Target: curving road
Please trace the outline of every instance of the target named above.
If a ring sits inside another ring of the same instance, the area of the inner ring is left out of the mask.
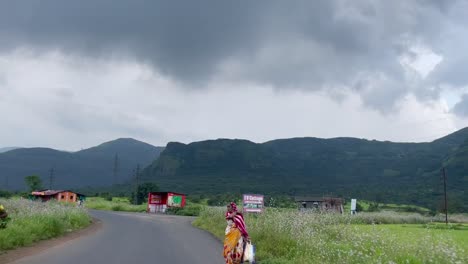
[[[178,264],[211,264],[224,263],[222,256],[222,244],[209,234],[191,226],[192,218],[174,216],[122,213],[98,211],[91,211],[92,216],[101,220],[104,224],[97,232],[69,241],[32,256],[23,258],[13,263],[18,264],[60,264],[129,263],[142,263],[161,264],[165,263]]]

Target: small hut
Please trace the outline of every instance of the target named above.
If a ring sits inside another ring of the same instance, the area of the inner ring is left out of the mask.
[[[172,192],[150,192],[148,195],[147,213],[165,213],[168,208],[183,208],[186,203],[186,195],[184,194]]]
[[[344,210],[343,205],[345,201],[341,198],[331,197],[294,197],[300,211],[315,210],[325,212],[331,212],[343,214]]]
[[[34,198],[42,201],[43,202],[54,200],[62,202],[70,202],[74,203],[79,201],[83,201],[86,197],[82,194],[78,193],[68,190],[43,190],[39,191],[35,191],[31,193]]]

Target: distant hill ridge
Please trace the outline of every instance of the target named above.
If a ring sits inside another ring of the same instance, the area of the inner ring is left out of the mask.
[[[399,143],[351,138],[334,138],[330,139],[306,138],[279,139],[260,144],[244,140],[232,140],[226,139],[210,140],[185,144],[175,142],[169,143],[158,159],[145,169],[144,174],[145,179],[157,182],[164,188],[179,191],[193,193],[253,192],[289,194],[293,195],[306,194],[331,194],[346,196],[354,196],[371,200],[418,204],[435,208],[442,190],[440,183],[440,169],[445,162],[449,166],[450,174],[449,188],[452,192],[452,201],[461,200],[468,201],[468,195],[463,190],[468,189],[468,168],[464,167],[468,162],[467,147],[468,127],[429,143]]]
[[[16,149],[20,148],[18,147],[0,147],[0,153],[2,153]]]
[[[158,156],[164,147],[156,147],[146,143],[129,138],[121,138],[113,141],[106,142],[97,146],[75,152],[60,151],[48,148],[24,148],[14,149],[0,154],[0,189],[5,188],[7,181],[9,189],[21,189],[25,188],[24,181],[24,177],[28,175],[37,175],[41,176],[45,187],[49,187],[49,181],[50,169],[54,168],[55,179],[53,188],[69,188],[89,186],[108,186],[114,183],[123,183],[129,180],[133,174],[133,171],[138,164],[143,168],[159,157]],[[114,166],[116,154],[117,156],[117,177],[114,177]],[[6,178],[8,174],[8,180]]]

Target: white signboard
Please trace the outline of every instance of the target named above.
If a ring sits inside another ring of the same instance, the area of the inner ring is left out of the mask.
[[[356,212],[357,200],[355,199],[351,199],[351,213],[354,214],[352,213]]]
[[[244,212],[253,212],[258,213],[263,212],[264,206],[264,197],[263,195],[249,194],[244,194],[243,197],[243,208]]]

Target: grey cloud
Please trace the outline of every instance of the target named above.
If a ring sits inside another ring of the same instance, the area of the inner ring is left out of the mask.
[[[398,61],[398,56],[406,54],[411,43],[421,41],[442,50],[446,47],[440,41],[440,33],[446,25],[455,1],[405,1],[372,1],[368,0],[350,1],[332,1],[328,0],[308,1],[208,1],[149,1],[97,0],[67,1],[58,0],[42,1],[17,1],[0,4],[0,48],[10,49],[20,45],[28,45],[40,49],[54,48],[91,56],[130,56],[151,64],[159,71],[175,79],[188,83],[207,82],[221,73],[228,75],[234,81],[249,81],[270,84],[279,89],[291,87],[310,90],[319,90],[328,87],[351,87],[360,82],[359,76],[384,74],[389,83],[370,84],[365,92],[355,87],[367,105],[379,109],[391,109],[397,99],[412,91],[406,82],[403,70]],[[227,61],[237,66],[230,72],[221,72]],[[391,87],[384,92],[382,87]]]
[[[457,87],[462,87],[468,84],[468,76],[467,72],[468,62],[468,56],[463,57],[463,50],[461,47],[456,49],[456,52],[452,52],[445,57],[443,62],[439,65],[434,73],[431,78],[434,83],[443,83],[451,85]],[[457,44],[461,46],[468,44],[468,35],[465,42]]]
[[[462,98],[462,100],[455,105],[453,109],[453,112],[458,115],[462,117],[468,118],[468,94],[465,94]]]
[[[1,71],[0,73],[0,88],[3,89],[4,89],[4,85],[6,88],[7,82],[7,80],[5,76]]]
[[[7,93],[6,89],[8,89],[7,80],[6,76],[0,70],[0,101],[2,101],[5,97]]]
[[[137,117],[123,112],[109,112],[100,107],[82,104],[70,100],[62,103],[57,103],[53,105],[48,118],[50,122],[58,125],[64,129],[81,133],[98,133],[108,131],[112,131],[112,133],[126,135],[132,135],[140,138],[157,137],[162,138],[163,134],[157,131],[146,129]]]
[[[55,90],[55,94],[59,97],[63,99],[72,99],[75,95],[72,89],[66,88],[59,88]]]
[[[211,74],[216,64],[224,55],[255,41],[255,27],[258,23],[256,12],[262,7],[253,1],[241,6],[230,1],[187,1],[183,3],[175,1],[138,1],[100,0],[68,1],[52,0],[50,1],[14,1],[0,7],[0,31],[2,37],[7,36],[10,40],[2,39],[3,46],[11,48],[19,44],[28,44],[38,47],[64,49],[69,52],[81,52],[86,54],[107,56],[115,52],[125,52],[140,59],[153,64],[165,73],[181,79],[194,79]]]

